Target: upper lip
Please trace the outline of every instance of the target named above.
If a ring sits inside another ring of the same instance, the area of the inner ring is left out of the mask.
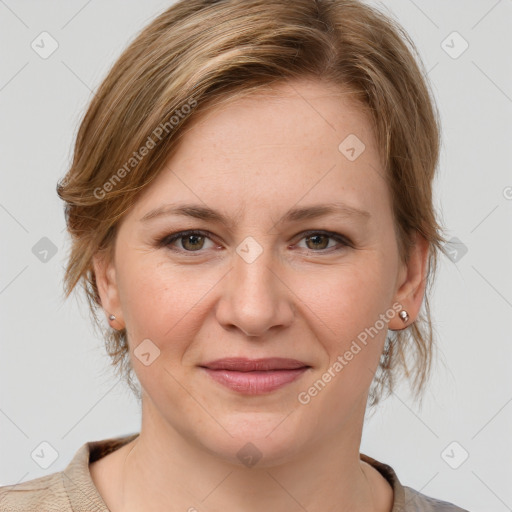
[[[274,357],[272,358],[251,359],[245,358],[225,358],[219,359],[202,364],[200,366],[214,370],[225,369],[223,370],[242,371],[256,371],[275,370],[296,369],[310,366],[296,359]]]

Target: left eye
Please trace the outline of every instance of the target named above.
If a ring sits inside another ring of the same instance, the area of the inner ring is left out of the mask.
[[[301,238],[306,241],[306,248],[310,250],[313,249],[314,252],[317,252],[316,249],[332,249],[333,246],[329,246],[329,240],[334,240],[338,242],[338,245],[347,246],[349,245],[345,239],[341,236],[337,234],[333,233],[315,232],[309,232],[306,237]]]
[[[213,243],[207,232],[196,230],[184,231],[168,235],[159,242],[159,245],[168,247],[179,252],[198,252],[205,247],[205,239]],[[334,250],[339,250],[350,245],[350,241],[345,237],[337,233],[318,231],[310,231],[302,234],[301,240],[305,240],[307,250],[314,252],[332,252],[324,249],[331,249],[334,247],[329,245],[330,240],[334,240],[338,242],[338,247]],[[175,247],[173,243],[180,240],[181,247]]]

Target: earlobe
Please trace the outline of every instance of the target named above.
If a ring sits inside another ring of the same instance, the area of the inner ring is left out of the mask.
[[[407,264],[403,264],[396,294],[395,299],[401,306],[401,310],[397,316],[391,319],[388,326],[390,330],[402,330],[414,322],[418,315],[423,301],[426,285],[428,257],[430,248],[428,242],[420,233],[416,233],[414,237],[414,244],[410,249],[409,259]],[[407,314],[402,313],[404,310]]]
[[[116,278],[116,269],[113,261],[104,254],[97,253],[93,257],[93,266],[96,284],[102,307],[111,326],[116,329],[120,329],[124,327]]]

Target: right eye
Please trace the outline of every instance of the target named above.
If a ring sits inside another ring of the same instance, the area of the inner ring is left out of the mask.
[[[164,237],[158,242],[160,246],[164,246],[174,251],[187,253],[200,252],[204,247],[204,243],[206,239],[210,240],[207,232],[200,230],[189,230],[185,231],[182,231],[169,234]],[[173,245],[178,240],[182,248],[177,248]]]

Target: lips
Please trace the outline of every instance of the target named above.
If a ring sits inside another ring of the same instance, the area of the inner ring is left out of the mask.
[[[206,363],[200,367],[210,378],[230,390],[246,395],[258,395],[273,392],[297,380],[312,367],[296,359],[280,358],[249,359],[245,358],[225,358]]]
[[[261,371],[292,370],[302,368],[307,368],[310,366],[301,361],[294,359],[273,357],[273,358],[252,359],[244,358],[226,358],[215,360],[201,365],[199,366],[213,370],[223,370],[244,372]]]

